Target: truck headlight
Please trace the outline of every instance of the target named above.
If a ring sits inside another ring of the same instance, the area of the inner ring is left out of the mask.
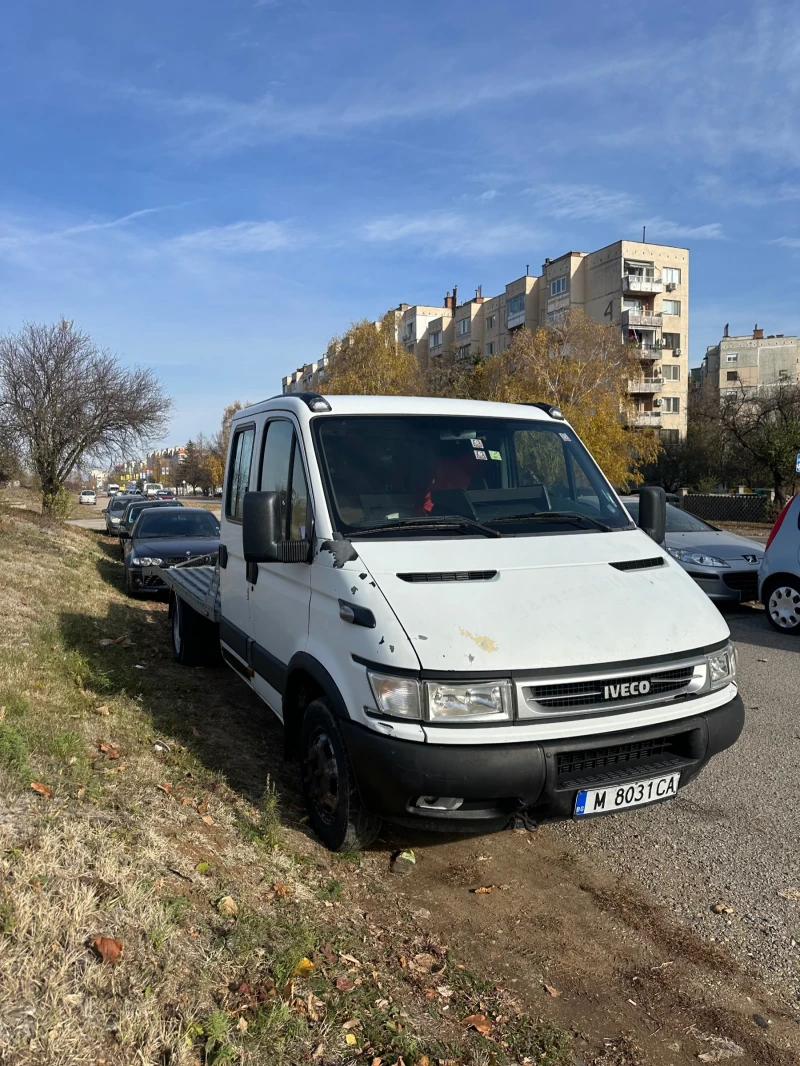
[[[420,683],[416,679],[381,674],[367,671],[371,688],[379,710],[386,715],[410,719],[421,719]]]
[[[513,710],[513,702],[510,683],[506,681],[490,681],[467,684],[451,684],[443,682],[427,682],[425,686],[427,699],[427,717],[433,721],[451,719],[511,719]]]
[[[736,651],[734,645],[730,644],[723,650],[708,656],[707,660],[709,687],[712,691],[725,687],[736,678]]]
[[[721,568],[729,568],[730,564],[722,559],[700,552],[685,549],[667,548],[668,553],[680,562],[698,566]]]

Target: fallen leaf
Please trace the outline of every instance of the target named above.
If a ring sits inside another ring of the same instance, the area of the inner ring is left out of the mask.
[[[437,975],[443,973],[446,966],[434,955],[428,952],[424,952],[416,955],[407,961],[408,968],[414,972],[429,974],[435,972]]]
[[[427,1055],[423,1055],[416,1060],[416,1066],[430,1066],[430,1059]]]
[[[248,1022],[244,1017],[240,1017],[235,1027],[238,1031],[242,1032],[246,1032],[248,1027]]]
[[[325,1002],[310,992],[306,1000],[306,1007],[309,1018],[315,1022],[319,1021],[324,1015],[326,1010],[326,1006]]]
[[[273,883],[272,890],[277,898],[284,898],[292,895],[292,890],[290,886],[280,882]]]
[[[713,913],[718,914],[730,914],[734,913],[733,908],[726,904],[722,903],[716,903],[712,908]]]
[[[116,964],[119,960],[123,952],[123,942],[114,938],[102,936],[96,936],[90,943],[90,947],[93,948],[104,964]]]
[[[800,889],[793,887],[786,888],[777,890],[777,895],[782,898],[788,900],[798,902],[800,901]]]
[[[302,957],[296,964],[291,972],[291,976],[306,979],[310,976],[314,969],[314,963],[306,957]]]
[[[53,794],[52,789],[47,785],[43,783],[34,781],[30,783],[30,788],[39,794],[47,798],[51,798]]]
[[[4,720],[6,716],[6,706],[4,705],[5,706],[0,706],[0,721]]]
[[[280,995],[283,1000],[290,1002],[294,996],[294,980],[290,977],[280,989]]]
[[[317,1046],[312,1054],[312,1059],[317,1061],[323,1058],[324,1052],[324,1045],[321,1043],[317,1045]]]
[[[556,998],[561,997],[561,992],[554,987],[545,983],[544,986],[545,989],[551,997]]]
[[[347,992],[352,991],[355,986],[353,980],[346,976],[343,975],[336,978],[335,983],[336,989],[341,992]]]
[[[207,872],[210,868],[210,864],[205,860],[196,864],[195,868],[196,872],[203,874]]]
[[[353,1018],[343,1023],[342,1028],[347,1030],[359,1027],[361,1024],[358,1019]]]
[[[156,785],[157,789],[163,792],[168,795],[172,792],[173,787],[171,783],[163,783]]]
[[[109,708],[106,704],[102,706],[97,708],[95,713],[105,716],[109,716],[110,713]]]
[[[210,825],[215,825],[213,818],[207,814],[202,816],[202,820],[205,824]]]
[[[477,1013],[468,1016],[461,1021],[465,1027],[474,1029],[485,1036],[491,1031],[492,1025],[488,1018],[483,1014]]]
[[[216,904],[217,912],[224,917],[235,917],[238,913],[238,903],[229,895],[221,897]]]
[[[339,956],[341,961],[349,963],[356,967],[360,967],[361,963],[356,958],[349,954],[343,954]]]
[[[98,744],[98,749],[103,755],[105,760],[114,760],[119,759],[120,754],[118,749],[108,742],[102,742]]]
[[[357,1043],[357,1039],[354,1033],[348,1032],[345,1037],[346,1043],[350,1046],[355,1046]]]
[[[498,888],[499,886],[495,884],[490,884],[492,885],[478,887],[470,890],[474,894],[482,895],[487,894],[491,894],[494,890]]]
[[[134,664],[134,668],[139,670],[143,670],[146,669],[144,665],[136,664]]]

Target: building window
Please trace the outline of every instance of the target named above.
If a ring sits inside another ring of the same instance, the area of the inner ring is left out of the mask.
[[[623,300],[623,310],[632,311],[636,313],[642,313],[643,309],[643,305],[642,300],[637,298],[625,297]]]
[[[550,285],[550,292],[551,296],[556,296],[567,291],[567,279],[566,275],[552,281]]]
[[[494,329],[496,321],[496,317],[494,314],[487,316],[486,321],[486,329],[490,330]]]
[[[670,350],[680,349],[681,343],[680,334],[676,333],[664,333],[662,336],[662,344],[663,348]]]
[[[471,329],[471,322],[469,318],[463,318],[457,324],[457,332],[459,336],[462,336],[470,333]]]
[[[678,268],[663,268],[662,274],[664,283],[669,284],[679,285],[681,281],[681,270]]]
[[[525,294],[523,293],[508,300],[507,305],[507,314],[512,315],[520,313],[525,310]]]
[[[738,353],[726,353],[726,361],[729,363],[733,363],[738,361]]]
[[[442,330],[432,332],[429,336],[429,348],[432,349],[441,345],[442,344],[443,336]]]
[[[665,380],[676,381],[680,380],[680,365],[665,365],[662,369],[662,375]]]
[[[738,381],[738,371],[734,370],[735,371],[726,371],[726,381]]]
[[[495,342],[488,342],[486,346],[486,351],[488,356],[493,356],[495,353]]]
[[[789,379],[790,375],[788,369],[779,369],[779,380],[784,381]]]
[[[679,443],[680,439],[680,431],[677,429],[660,429],[660,437],[663,444],[668,445],[674,445]]]
[[[665,413],[669,413],[676,414],[680,413],[680,397],[664,397],[662,411]]]
[[[468,356],[470,351],[470,345],[468,344],[462,346],[457,349],[457,359],[462,360]]]
[[[679,316],[681,312],[681,305],[680,301],[674,300],[668,300],[664,299],[662,305],[662,312],[666,315],[670,315]]]
[[[414,325],[413,321],[406,324],[404,328],[403,335],[403,340],[406,341],[413,339],[414,335]]]

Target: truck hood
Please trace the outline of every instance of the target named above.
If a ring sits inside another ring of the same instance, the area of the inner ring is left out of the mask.
[[[694,650],[726,640],[730,633],[722,616],[680,566],[639,529],[619,532],[491,539],[416,539],[384,541],[353,541],[363,564],[369,570],[405,630],[424,670],[449,671],[514,671],[621,662]],[[661,558],[662,564],[646,568],[616,569],[613,563],[628,563]],[[458,580],[439,580],[440,575],[463,574]]]

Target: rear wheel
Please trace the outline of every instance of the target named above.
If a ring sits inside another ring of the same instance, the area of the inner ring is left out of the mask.
[[[302,733],[302,783],[310,824],[324,845],[333,851],[349,851],[365,848],[377,837],[382,820],[366,810],[361,802],[344,740],[335,717],[325,699],[317,699],[310,704],[303,718]]]
[[[800,582],[792,578],[781,578],[770,585],[765,597],[765,605],[768,620],[773,627],[780,632],[795,635],[800,635]]]
[[[185,602],[174,596],[171,613],[171,629],[173,656],[176,661],[185,666],[217,666],[221,664],[221,658],[217,626],[201,616]]]

